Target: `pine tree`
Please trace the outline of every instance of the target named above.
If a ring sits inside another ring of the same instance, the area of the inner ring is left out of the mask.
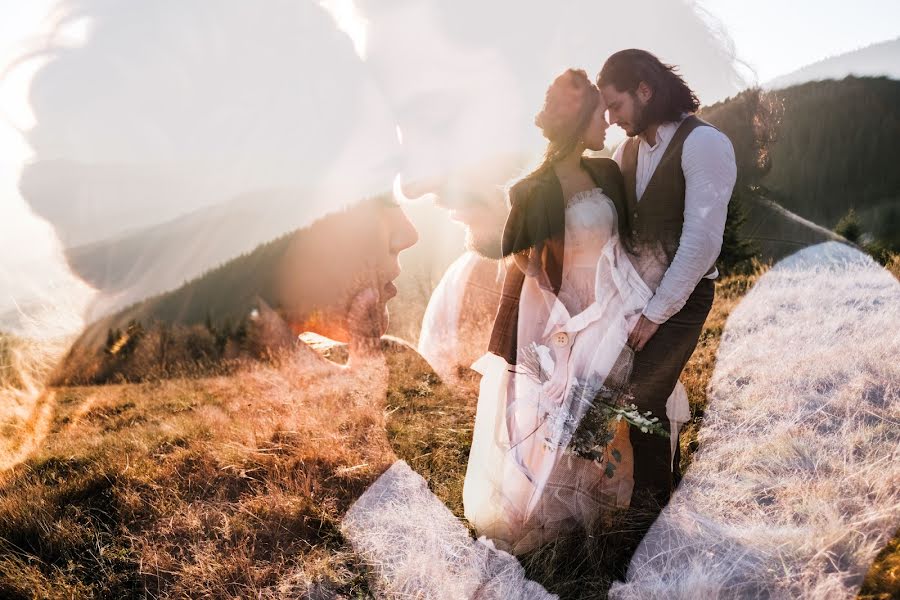
[[[844,217],[842,217],[835,227],[834,232],[842,236],[849,241],[855,244],[859,244],[861,240],[862,232],[860,221],[854,209],[851,208]]]
[[[107,334],[106,341],[104,347],[104,353],[110,353],[114,345],[118,338],[117,332],[114,332],[112,328],[109,328]]]
[[[743,195],[747,192],[736,189],[729,203],[728,208],[722,246],[717,264],[720,273],[724,275],[743,272],[749,267],[753,259],[757,254],[757,250],[752,243],[745,239],[741,233],[744,224],[746,220],[746,211],[743,204]]]

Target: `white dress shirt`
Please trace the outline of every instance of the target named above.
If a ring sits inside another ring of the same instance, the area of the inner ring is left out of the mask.
[[[721,248],[728,205],[736,180],[736,164],[733,146],[727,136],[713,127],[703,126],[694,129],[686,138],[683,147],[681,163],[686,185],[683,229],[675,256],[642,314],[658,325],[665,322],[682,308],[696,285],[713,266]],[[641,137],[639,144],[636,174],[636,197],[639,202],[681,121],[664,123],[658,127],[655,146],[651,146]],[[621,143],[612,158],[621,166],[625,143]],[[714,279],[719,275],[715,269],[707,278]]]

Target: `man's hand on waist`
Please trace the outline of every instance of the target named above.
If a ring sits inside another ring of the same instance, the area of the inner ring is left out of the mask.
[[[652,321],[642,314],[639,320],[630,333],[627,343],[635,352],[640,352],[657,331],[660,325]]]

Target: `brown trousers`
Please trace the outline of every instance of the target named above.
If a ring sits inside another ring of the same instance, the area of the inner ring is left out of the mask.
[[[635,353],[634,366],[631,378],[632,392],[635,398],[634,402],[642,412],[648,410],[658,417],[665,430],[669,431],[669,421],[666,416],[666,403],[677,382],[684,367],[697,345],[703,326],[712,306],[715,286],[712,280],[704,278],[696,286],[682,309],[663,324],[640,352]],[[632,497],[632,507],[656,513],[669,501],[673,487],[673,476],[672,459],[669,439],[658,435],[641,433],[639,429],[631,426],[630,435],[634,456],[634,491]]]

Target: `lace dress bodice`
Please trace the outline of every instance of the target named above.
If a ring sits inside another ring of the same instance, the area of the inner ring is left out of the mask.
[[[597,265],[601,254],[616,227],[616,215],[614,206],[608,197],[604,195],[601,188],[597,187],[574,194],[566,206],[565,246],[561,286],[559,297],[571,316],[580,313],[595,300],[595,285]]]

